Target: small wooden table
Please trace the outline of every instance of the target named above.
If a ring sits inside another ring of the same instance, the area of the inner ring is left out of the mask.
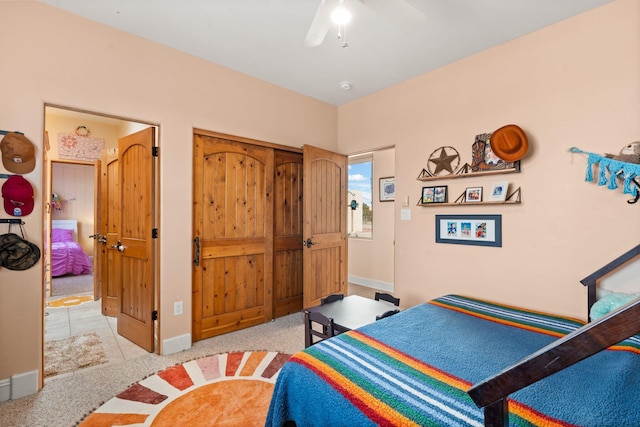
[[[398,309],[398,307],[386,301],[380,301],[355,295],[351,295],[337,301],[318,306],[308,308],[307,310],[311,312],[317,312],[334,319],[335,330],[340,333],[361,327],[376,321],[376,317],[390,310]]]

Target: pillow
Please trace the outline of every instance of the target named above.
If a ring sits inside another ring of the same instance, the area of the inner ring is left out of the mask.
[[[51,239],[52,243],[61,242],[73,242],[73,230],[69,229],[65,229],[53,228],[52,231]]]
[[[611,292],[612,293],[607,293],[595,302],[591,308],[590,315],[591,320],[595,320],[624,305],[638,297],[640,294],[631,294]]]

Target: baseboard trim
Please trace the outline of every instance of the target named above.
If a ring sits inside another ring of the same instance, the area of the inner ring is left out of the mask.
[[[178,336],[167,339],[163,341],[162,352],[163,355],[167,355],[177,353],[187,349],[191,348],[192,339],[191,334],[185,334]]]
[[[38,389],[38,371],[36,370],[27,372],[13,375],[11,378],[11,382],[10,386],[11,390],[11,398],[12,400],[31,395],[37,393]]]
[[[9,379],[4,379],[0,380],[0,402],[2,402],[10,400],[11,396],[11,380]]]
[[[349,275],[348,278],[349,283],[350,283],[375,289],[383,290],[389,292],[394,292],[395,289],[394,284],[388,283],[383,282],[351,275]]]

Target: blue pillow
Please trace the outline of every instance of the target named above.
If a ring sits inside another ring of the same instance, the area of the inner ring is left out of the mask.
[[[590,311],[590,316],[591,320],[595,320],[605,315],[623,305],[637,298],[640,294],[631,294],[611,292],[603,296],[594,303]]]

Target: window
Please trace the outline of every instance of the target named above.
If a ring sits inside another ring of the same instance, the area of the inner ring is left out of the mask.
[[[347,233],[350,238],[372,238],[373,224],[373,185],[372,181],[373,171],[373,155],[369,153],[350,157],[349,158],[347,204]]]

